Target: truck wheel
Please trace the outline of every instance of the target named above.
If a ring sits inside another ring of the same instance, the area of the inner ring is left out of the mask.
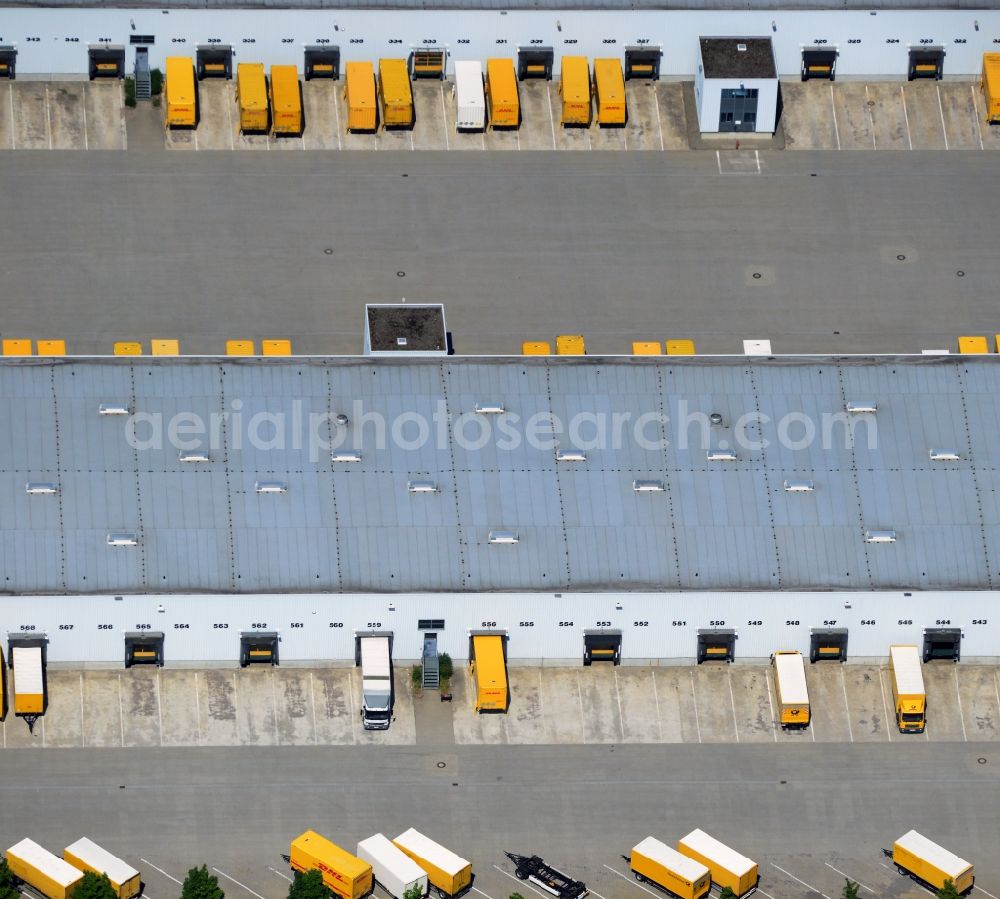
[[[634,877],[636,881],[640,883],[645,883],[646,879],[643,875],[638,872],[634,872]]]
[[[449,894],[442,889],[436,888],[437,895],[442,899],[449,899]]]
[[[518,867],[515,871],[515,876],[520,880],[527,880],[528,876],[528,872]]]

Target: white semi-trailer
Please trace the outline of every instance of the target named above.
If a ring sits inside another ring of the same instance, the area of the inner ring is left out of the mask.
[[[391,721],[394,697],[391,649],[391,636],[360,636],[360,662],[362,670],[362,722],[365,730],[384,730],[389,728]]]

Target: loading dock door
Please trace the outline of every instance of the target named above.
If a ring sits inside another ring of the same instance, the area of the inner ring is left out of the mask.
[[[13,80],[15,77],[17,50],[12,46],[6,45],[0,45],[0,78],[8,78]]]
[[[198,81],[212,77],[218,77],[228,79],[232,79],[232,62],[233,52],[230,45],[199,45],[196,50],[196,73]]]
[[[409,64],[410,74],[413,79],[426,78],[443,79],[445,75],[446,63],[446,51],[437,49],[432,50],[422,49],[412,51],[409,57]]]
[[[538,47],[526,48],[518,47],[517,77],[520,82],[528,78],[542,78],[546,80],[552,80],[554,60],[554,50],[550,47]]]
[[[323,78],[338,80],[340,76],[340,51],[339,46],[327,46],[307,46],[304,50],[304,77],[306,81],[316,78]]]
[[[923,659],[925,663],[930,661],[941,660],[957,662],[960,660],[961,648],[961,630],[956,628],[926,628],[924,632]]]
[[[88,47],[89,63],[89,77],[91,81],[97,78],[123,78],[125,74],[125,49],[123,45],[96,45]]]
[[[803,48],[801,64],[801,81],[807,81],[814,78],[835,80],[835,71],[838,52],[832,49],[810,48]]]
[[[735,647],[736,635],[733,629],[699,629],[697,640],[697,663],[701,664],[705,662],[732,662],[735,657]]]
[[[662,50],[658,48],[640,47],[626,47],[625,52],[624,79],[629,80],[633,78],[644,78],[652,80],[659,80]]]
[[[616,666],[620,664],[622,635],[621,630],[589,630],[584,632],[584,651],[583,662],[584,666],[589,666],[594,662],[610,662]]]
[[[920,48],[910,48],[909,53],[908,80],[912,81],[918,78],[929,78],[941,81],[943,74],[943,67],[945,52],[942,47],[922,47]]]
[[[847,628],[815,628],[811,630],[810,645],[810,662],[829,661],[845,662],[847,658],[848,632]]]
[[[278,644],[279,640],[277,632],[241,632],[240,637],[240,666],[244,668],[256,663],[269,664],[276,667],[279,663]]]
[[[125,667],[129,668],[135,665],[151,664],[157,667],[162,667],[164,660],[163,648],[164,644],[164,632],[130,632],[125,634]]]

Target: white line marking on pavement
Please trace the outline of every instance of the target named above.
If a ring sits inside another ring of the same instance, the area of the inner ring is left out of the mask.
[[[702,743],[702,737],[700,729],[700,724],[696,694],[694,673],[691,669],[690,676],[693,702],[694,706],[696,727],[699,745]]]
[[[440,86],[440,93],[443,122],[443,127],[446,144],[446,150],[450,150],[450,145],[448,133],[447,113],[443,85],[443,81]]]
[[[716,151],[717,159],[717,163],[720,176],[723,174],[721,163],[721,155],[719,150]]]
[[[87,98],[87,83],[83,82],[83,102],[82,106],[83,120],[83,126],[85,145],[85,150],[89,150],[89,142],[87,132],[86,104]]]
[[[280,739],[278,726],[276,700],[274,668],[273,670],[273,666],[270,673],[271,677],[271,686],[272,708],[275,741],[276,745],[280,745]]]
[[[881,668],[878,668],[878,675],[885,719],[886,731],[888,741],[892,743],[891,730],[889,726],[889,721],[888,710],[884,685]]]
[[[196,704],[196,720],[198,736],[198,745],[202,745],[202,738],[200,722],[200,694],[198,680],[198,672],[196,671],[194,676],[195,678]]]
[[[652,86],[653,90],[654,104],[654,109],[656,113],[657,127],[661,153],[665,149],[662,131],[662,126],[659,108],[658,96],[656,92],[656,83],[654,82]]]
[[[622,710],[620,694],[617,671],[615,667],[613,670],[615,684],[617,704],[619,713],[622,739],[624,741],[626,737],[625,736],[624,719]]]
[[[233,687],[234,691],[233,696],[234,715],[235,715],[234,723],[237,739],[239,739],[239,711],[238,692],[237,675],[234,669],[233,676]]]
[[[962,727],[963,739],[968,742],[967,732],[964,720],[964,713],[958,679],[957,674],[957,665],[953,669],[955,676],[955,680],[956,692],[960,714],[960,719]]]
[[[1000,685],[1000,671],[997,671],[994,678],[995,682],[995,692],[998,702],[998,706],[1000,706]]]
[[[318,735],[316,725],[316,715],[315,706],[314,685],[313,672],[310,671],[309,675],[310,691],[311,712],[313,732],[313,742],[314,744],[318,743]]]
[[[80,696],[81,733],[81,746],[85,746],[85,727],[84,729],[85,715],[84,691],[82,671],[79,676]]]
[[[660,742],[663,742],[663,738],[662,721],[660,713],[660,708],[658,698],[658,694],[655,675],[655,668],[651,671],[655,706],[657,714],[658,731]]]
[[[755,157],[757,168],[757,173],[761,175],[761,168],[759,155],[759,151],[755,149],[754,154],[755,152]]]
[[[975,117],[977,129],[977,134],[979,138],[980,149],[984,151],[984,143],[982,137],[981,125],[979,117],[978,102],[974,85],[970,85],[970,91],[972,95],[975,113]]]
[[[771,681],[769,671],[765,668],[765,674],[768,698],[771,716],[772,735],[774,742],[777,742],[777,724],[775,717],[774,706],[771,693]]]
[[[333,104],[335,115],[335,123],[337,139],[337,146],[338,150],[342,150],[342,144],[341,129],[339,113],[339,102],[338,93],[335,86],[334,91],[334,100]]]
[[[909,148],[911,150],[913,149],[911,136],[909,128],[908,118],[908,114],[905,97],[905,92],[903,86],[900,85],[901,96],[904,115],[904,120],[906,128]]]
[[[553,149],[556,149],[556,138],[554,124],[554,119],[551,102],[551,94],[548,82],[546,82],[546,87],[547,103],[550,121],[550,127],[553,144]]]
[[[867,84],[865,86],[866,104],[866,108],[868,112],[872,134],[873,144],[873,149],[877,150],[877,145],[872,108],[869,92],[869,88]]]
[[[163,742],[162,721],[161,681],[159,669],[157,668],[156,674],[157,696],[158,721],[159,723],[159,742],[162,747]]]
[[[731,700],[731,705],[734,721],[734,731],[737,743],[740,742],[737,720],[737,715],[735,707],[735,701],[731,678],[731,672],[727,667],[727,680],[729,688]]]
[[[227,98],[226,107],[228,126],[230,149],[234,150],[234,133],[233,122],[231,112],[231,107],[233,100]]]
[[[238,881],[234,878],[217,868],[213,866],[212,870],[236,884],[258,899],[265,899],[261,895]]]
[[[46,84],[44,88],[46,111],[48,139],[49,150],[53,150],[52,135],[51,117],[48,87]]]
[[[655,893],[613,868],[604,863],[603,867],[619,876],[636,887],[654,896],[658,896],[661,894]]]
[[[837,121],[834,90],[832,82],[830,85],[831,105],[833,115],[833,119],[837,148],[837,150],[841,150],[841,142],[839,132],[839,126]]]
[[[154,899],[144,888],[143,891],[140,896],[140,899]]]
[[[998,899],[998,898],[981,887],[977,885],[973,889],[983,893],[991,899]]]
[[[545,895],[533,887],[525,881],[521,881],[498,866],[494,864],[493,867],[498,871],[516,882],[521,883],[527,888],[531,890],[538,895],[542,897],[542,899],[548,899]]]
[[[148,860],[140,857],[140,861],[145,864],[150,866],[152,868],[179,885],[183,885],[181,881],[171,875]]]
[[[124,721],[123,704],[122,691],[121,674],[119,671],[118,676],[119,704],[120,720],[120,726],[121,746],[124,747]]]
[[[773,863],[772,866],[812,891],[818,893],[826,899],[831,899],[826,894],[790,873],[790,872]]]
[[[11,150],[16,149],[16,125],[14,115],[13,92],[13,82],[9,82],[9,104],[11,123]],[[978,110],[977,112],[977,121],[978,119]]]
[[[598,899],[605,899],[607,898],[603,896],[591,888],[590,890],[589,888],[589,893],[593,895],[598,897]]]
[[[871,893],[876,893],[873,889],[860,882],[855,880],[847,874],[827,862],[823,863],[832,870],[844,877],[855,882],[863,889]]]
[[[483,896],[487,899],[493,899],[488,894],[479,889],[472,885],[471,889],[476,892]]]
[[[944,137],[945,147],[946,151],[950,149],[947,134],[945,120],[943,110],[943,105],[939,85],[936,85],[936,89],[941,120],[943,137]]]
[[[579,672],[577,672],[577,681],[580,717],[581,725],[581,738],[583,743],[586,743],[585,721],[583,704],[582,699],[582,691]]]
[[[270,866],[267,866],[268,870],[289,882],[293,882],[292,878],[274,868]]]
[[[846,678],[843,666],[841,666],[842,683],[843,693],[845,701],[845,715],[847,722],[849,732],[850,742],[854,742],[852,725],[851,724],[851,716],[849,702],[846,687]]]

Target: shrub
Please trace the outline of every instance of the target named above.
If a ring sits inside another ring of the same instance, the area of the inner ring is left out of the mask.
[[[132,108],[136,108],[136,91],[134,78],[130,77],[126,77],[124,80],[124,102],[126,107]]]
[[[151,95],[155,97],[162,93],[163,85],[163,74],[161,70],[157,68],[153,68],[150,72]]]

